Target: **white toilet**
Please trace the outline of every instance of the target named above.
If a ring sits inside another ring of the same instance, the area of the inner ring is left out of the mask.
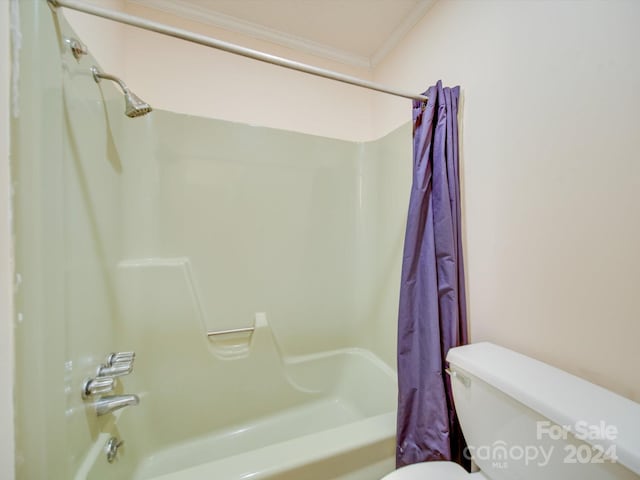
[[[640,479],[640,404],[634,402],[563,371],[507,349],[488,343],[479,343],[451,349],[448,355],[455,404],[471,457],[482,471],[470,474],[456,464],[449,462],[427,462],[404,467],[386,476],[383,480],[612,480]]]

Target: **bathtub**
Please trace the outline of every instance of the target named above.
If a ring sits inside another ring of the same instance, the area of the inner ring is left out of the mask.
[[[136,299],[135,304],[122,308],[139,320],[127,324],[123,348],[134,344],[137,353],[134,374],[120,379],[119,393],[138,393],[141,404],[98,418],[95,440],[76,473],[75,480],[101,480],[108,478],[143,480],[260,479],[327,479],[377,480],[395,468],[396,372],[371,352],[360,348],[347,348],[298,356],[284,354],[264,314],[258,314],[252,332],[208,338],[199,321],[184,321],[199,315],[175,315],[189,310],[187,303],[194,305],[194,296],[187,262],[162,263],[162,268],[133,268],[149,277],[143,281],[138,278],[123,287]],[[136,307],[155,303],[140,301],[145,292],[134,292],[136,287],[172,289],[171,301],[185,297],[185,304],[157,305],[154,311],[136,311]],[[124,441],[115,462],[108,463],[104,446],[112,436]],[[172,285],[148,285],[154,282],[174,282]],[[87,416],[95,418],[88,403]],[[154,319],[145,326],[144,318]]]
[[[152,401],[152,393],[142,395],[139,410],[120,410],[105,425],[77,475],[75,480],[110,478],[144,480],[257,479],[331,479],[372,480],[380,478],[395,468],[395,401],[387,392],[395,392],[395,374],[370,352],[358,348],[321,354],[296,362],[291,373],[301,375],[312,373],[317,376],[308,383],[323,383],[332,376],[336,381],[334,387],[319,395],[306,389],[309,398],[284,408],[274,405],[269,415],[258,416],[245,412],[248,420],[202,434],[182,432],[183,439],[155,450],[146,448],[141,443],[149,439],[134,415],[144,412],[144,404]],[[104,446],[112,435],[125,440],[116,463],[107,463]],[[174,414],[167,418],[157,418],[156,423],[180,423],[180,413]],[[214,403],[202,416],[221,416]]]

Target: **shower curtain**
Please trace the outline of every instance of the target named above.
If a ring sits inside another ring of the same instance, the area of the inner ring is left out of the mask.
[[[459,88],[443,88],[441,81],[427,90],[428,102],[413,101],[413,179],[406,230],[401,281],[398,329],[398,379],[399,383],[396,462],[398,467],[418,462],[434,460],[452,460],[467,466],[468,462],[463,456],[465,445],[454,408],[450,383],[445,371],[445,358],[449,348],[467,343],[466,306],[461,235],[457,115]]]

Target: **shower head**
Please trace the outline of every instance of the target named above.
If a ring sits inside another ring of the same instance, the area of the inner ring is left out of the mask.
[[[144,115],[152,111],[151,106],[142,100],[130,90],[125,93],[125,114],[129,117],[133,118]]]
[[[142,116],[152,111],[152,109],[150,105],[142,100],[130,90],[122,80],[112,75],[100,71],[97,67],[93,66],[91,70],[94,80],[98,83],[103,79],[111,80],[117,83],[124,93],[125,101],[125,114],[129,117],[133,118]]]

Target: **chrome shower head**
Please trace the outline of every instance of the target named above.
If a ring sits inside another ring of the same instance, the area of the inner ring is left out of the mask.
[[[133,118],[144,115],[152,111],[150,105],[145,102],[132,92],[128,91],[129,92],[125,92],[125,114],[129,117]]]
[[[132,92],[129,89],[123,81],[112,75],[100,71],[97,67],[93,66],[91,70],[94,80],[98,83],[103,79],[111,80],[117,83],[124,93],[125,101],[125,114],[131,118],[142,116],[152,111],[152,109],[150,105],[142,100]]]

